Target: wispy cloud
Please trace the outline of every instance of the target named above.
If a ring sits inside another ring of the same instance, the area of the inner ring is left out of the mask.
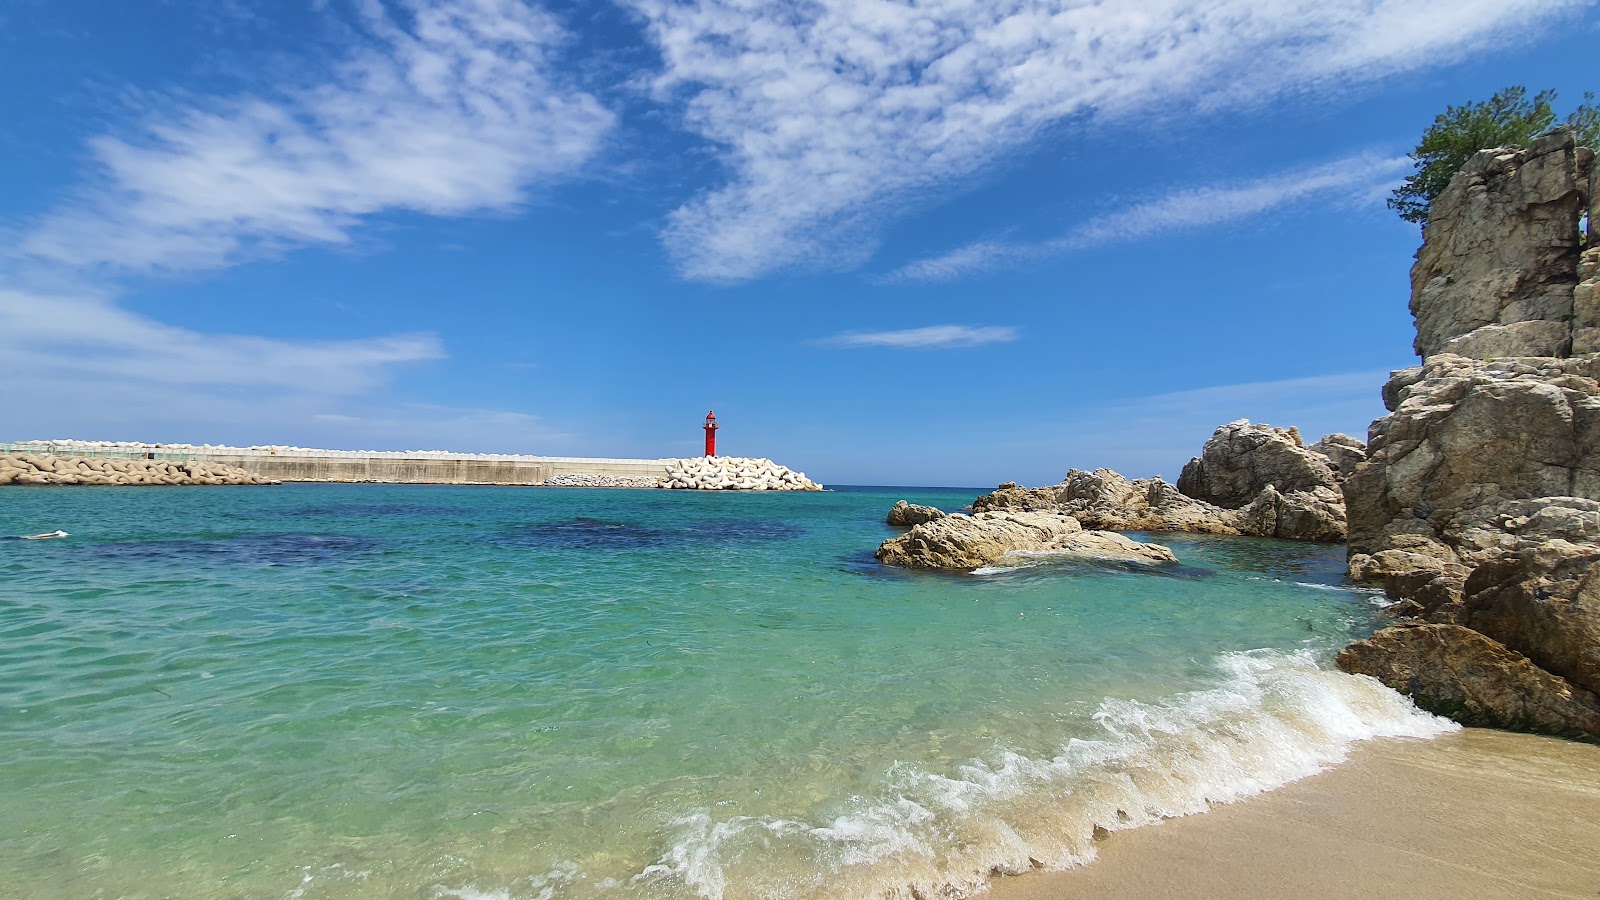
[[[0,287],[0,352],[13,385],[24,379],[37,384],[66,379],[129,383],[160,391],[193,388],[251,388],[321,396],[357,395],[383,385],[398,366],[444,358],[441,342],[432,334],[406,334],[354,340],[285,340],[250,336],[203,333],[159,322],[117,307],[111,297],[85,293],[44,293]]]
[[[816,341],[816,345],[838,348],[948,349],[1016,341],[1020,337],[1016,328],[1001,326],[941,325],[911,329],[869,332],[855,331],[846,332]]]
[[[1367,200],[1384,195],[1412,165],[1408,158],[1363,154],[1308,168],[1296,169],[1246,181],[1181,188],[1118,211],[1095,217],[1057,238],[1033,242],[976,241],[946,253],[909,263],[888,275],[889,281],[941,281],[1102,245],[1241,220],[1310,199],[1331,196]]]
[[[102,135],[89,143],[99,173],[75,198],[36,222],[17,247],[27,257],[75,266],[103,265],[124,270],[211,268],[300,245],[346,243],[362,218],[390,210],[452,215],[513,208],[531,185],[570,175],[594,154],[614,118],[593,96],[561,83],[554,54],[566,38],[554,17],[517,0],[476,0],[464,3],[418,1],[402,26],[377,3],[360,4],[362,41],[327,80],[263,96],[241,96],[167,108],[125,133]]]
[[[1288,93],[1324,93],[1453,60],[1489,45],[1500,47],[1590,4],[1591,0],[1138,0],[1089,4],[1063,0],[950,0],[913,4],[834,0],[798,6],[774,0],[629,0],[645,17],[664,64],[655,86],[659,97],[683,96],[685,124],[717,146],[730,174],[726,184],[691,200],[672,214],[661,237],[685,277],[737,282],[789,267],[852,268],[871,256],[875,223],[929,186],[965,176],[1068,116],[1117,117],[1168,110],[1203,111],[1258,105]]]

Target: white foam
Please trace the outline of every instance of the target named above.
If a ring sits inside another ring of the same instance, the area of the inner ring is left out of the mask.
[[[1033,758],[1006,749],[943,774],[898,765],[886,773],[881,789],[825,823],[747,816],[719,820],[706,809],[676,819],[677,836],[667,853],[633,880],[653,895],[689,893],[714,900],[726,896],[954,896],[982,890],[993,872],[1014,873],[1037,867],[1064,869],[1093,860],[1095,827],[1115,830],[1205,811],[1210,803],[1235,801],[1307,777],[1343,760],[1354,743],[1378,737],[1429,738],[1459,727],[1424,712],[1372,679],[1319,668],[1311,652],[1248,651],[1219,657],[1217,686],[1149,703],[1109,698],[1101,703],[1084,738],[1072,740],[1051,758]]]

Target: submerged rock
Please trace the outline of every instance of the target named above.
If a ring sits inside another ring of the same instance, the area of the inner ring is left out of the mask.
[[[914,526],[909,533],[883,542],[874,555],[885,564],[922,568],[968,570],[1001,562],[1008,554],[1043,552],[1060,555],[1148,564],[1176,563],[1176,555],[1162,545],[1141,543],[1113,532],[1085,531],[1076,519],[1065,514],[1019,511],[989,511],[967,516],[946,516]]]
[[[899,527],[910,527],[944,517],[946,513],[935,507],[922,505],[911,504],[904,500],[900,500],[892,507],[887,516],[887,524]]]

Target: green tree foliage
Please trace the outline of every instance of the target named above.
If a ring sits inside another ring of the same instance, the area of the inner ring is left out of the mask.
[[[1513,86],[1494,94],[1489,100],[1449,107],[1430,126],[1411,155],[1417,170],[1388,198],[1388,206],[1406,220],[1426,226],[1433,200],[1442,192],[1466,161],[1479,150],[1506,145],[1526,146],[1530,140],[1555,126],[1557,119],[1552,105],[1557,93],[1552,90],[1542,91],[1529,100],[1525,87]],[[1600,109],[1595,106],[1595,94],[1586,92],[1583,102],[1564,120],[1577,128],[1579,144],[1600,149]]]

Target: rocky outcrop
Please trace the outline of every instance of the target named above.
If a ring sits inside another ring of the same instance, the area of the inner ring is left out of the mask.
[[[1416,352],[1425,359],[1443,352],[1478,358],[1517,356],[1566,356],[1573,346],[1574,299],[1580,243],[1577,223],[1590,202],[1594,152],[1576,145],[1574,130],[1565,126],[1535,140],[1527,148],[1507,147],[1481,151],[1473,156],[1432,204],[1425,240],[1412,271],[1411,310],[1417,321]]]
[[[1160,478],[1130,480],[1109,468],[1089,472],[1073,469],[1059,485],[1023,489],[1010,482],[974,501],[973,511],[1016,510],[1059,512],[1076,518],[1085,528],[1121,531],[1183,532],[1226,535],[1248,535],[1295,540],[1340,541],[1344,539],[1342,497],[1335,489],[1325,487],[1284,495],[1268,484],[1241,510],[1228,509],[1187,496]]]
[[[901,499],[891,509],[887,515],[887,524],[898,527],[911,527],[943,517],[947,514],[935,507],[922,505],[911,504],[907,501]]]
[[[661,488],[703,490],[791,491],[821,491],[823,487],[807,478],[804,474],[774,463],[769,459],[726,457],[700,457],[672,461],[665,477],[658,482]]]
[[[1284,494],[1320,488],[1337,489],[1338,483],[1327,456],[1307,449],[1297,429],[1285,429],[1239,420],[1220,427],[1205,444],[1200,455],[1185,465],[1177,483],[1178,490],[1185,495],[1229,509],[1239,509],[1250,504],[1270,485]]]
[[[1338,667],[1348,672],[1372,676],[1393,689],[1411,696],[1420,707],[1466,724],[1586,738],[1600,735],[1600,697],[1536,666],[1527,657],[1468,627],[1446,624],[1423,624],[1386,628],[1369,639],[1353,643],[1337,656]]]
[[[1437,560],[1439,572],[1460,565],[1471,566],[1557,538],[1581,544],[1600,540],[1600,356],[1482,361],[1440,354],[1418,368],[1395,373],[1384,393],[1393,413],[1372,424],[1368,459],[1344,483],[1353,574],[1369,577],[1388,573],[1364,558],[1391,549]]]
[[[1382,392],[1388,414],[1370,426],[1368,455],[1342,483],[1348,514],[1351,577],[1379,581],[1418,627],[1388,629],[1340,654],[1342,668],[1378,677],[1425,707],[1472,723],[1600,739],[1600,438],[1600,246],[1579,254],[1578,218],[1600,184],[1592,152],[1575,146],[1568,128],[1538,139],[1529,147],[1482,151],[1471,160],[1436,202],[1413,273],[1412,308],[1423,365],[1394,373]]]
[[[928,569],[967,570],[1000,563],[1017,554],[1037,553],[1110,561],[1155,565],[1177,562],[1174,553],[1164,546],[1139,542],[1111,532],[1085,531],[1074,517],[1057,513],[1017,511],[979,512],[969,516],[945,516],[913,527],[907,534],[882,542],[874,556],[886,564]]]
[[[207,485],[262,485],[279,483],[231,466],[194,462],[28,454],[0,455],[0,485],[182,486]]]
[[[1334,433],[1325,436],[1317,442],[1311,445],[1307,449],[1322,456],[1326,459],[1335,479],[1341,482],[1362,462],[1366,459],[1366,444],[1357,438],[1339,433]]]
[[[1054,512],[1072,516],[1086,528],[1116,531],[1190,532],[1229,535],[1240,534],[1239,517],[1236,513],[1183,496],[1175,487],[1159,478],[1131,480],[1108,468],[1089,472],[1073,469],[1059,485],[1023,489],[1014,483],[1008,483],[974,501],[974,512],[1009,510]]]

